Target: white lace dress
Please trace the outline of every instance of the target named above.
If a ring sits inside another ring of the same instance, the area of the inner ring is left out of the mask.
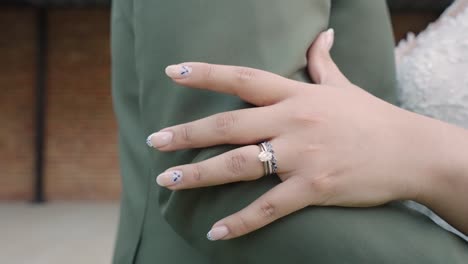
[[[456,0],[441,16],[436,22],[431,24],[417,36],[408,33],[407,39],[400,42],[396,48],[397,72],[399,102],[402,107],[409,110],[463,127],[468,128],[468,0]],[[439,225],[468,241],[468,237],[459,232],[427,208],[409,200],[406,205],[426,215]]]

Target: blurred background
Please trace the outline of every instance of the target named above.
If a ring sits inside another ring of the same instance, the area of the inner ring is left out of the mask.
[[[110,263],[118,216],[118,202],[121,188],[118,167],[116,122],[113,114],[110,85],[110,0],[0,0],[0,169],[0,263]],[[440,14],[452,1],[432,0],[388,0],[396,43],[410,31],[417,33],[437,19]]]

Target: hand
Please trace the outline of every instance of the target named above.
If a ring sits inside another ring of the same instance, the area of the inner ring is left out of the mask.
[[[170,151],[224,144],[239,144],[246,145],[198,163],[182,165],[170,168],[157,177],[158,184],[173,190],[177,190],[222,184],[239,181],[252,181],[265,176],[262,164],[257,157],[260,151],[256,144],[268,139],[273,146],[278,164],[278,176],[283,181],[242,210],[215,223],[208,234],[210,240],[229,239],[249,233],[293,212],[308,206],[374,206],[398,199],[411,199],[419,192],[416,177],[407,177],[426,173],[430,169],[413,160],[416,153],[407,147],[412,146],[417,149],[420,144],[416,135],[411,134],[409,125],[419,122],[419,116],[400,109],[377,98],[351,83],[339,70],[330,57],[329,51],[333,42],[333,31],[329,30],[320,34],[308,52],[310,75],[317,84],[309,84],[295,81],[267,72],[250,68],[200,63],[185,63],[168,67],[165,72],[178,84],[193,88],[200,88],[235,95],[259,107],[221,113],[188,123],[165,128],[149,136],[147,143],[161,151]]]

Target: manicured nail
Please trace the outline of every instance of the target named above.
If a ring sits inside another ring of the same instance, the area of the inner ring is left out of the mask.
[[[164,187],[166,186],[170,186],[176,184],[180,182],[183,176],[183,175],[182,171],[178,170],[173,170],[175,171],[170,171],[164,172],[157,176],[156,179],[157,184]]]
[[[213,241],[215,241],[223,238],[228,235],[229,231],[227,227],[225,226],[219,226],[211,229],[207,234],[207,239]]]
[[[325,32],[325,43],[327,50],[330,50],[333,45],[334,39],[334,30],[332,27]]]
[[[165,131],[163,132],[159,132],[151,134],[147,139],[146,142],[148,146],[153,147],[159,148],[167,145],[171,142],[173,137],[173,133],[171,132]]]
[[[190,66],[184,65],[171,65],[167,67],[166,67],[165,71],[167,75],[171,78],[175,79],[179,79],[188,77],[192,71],[192,69]]]

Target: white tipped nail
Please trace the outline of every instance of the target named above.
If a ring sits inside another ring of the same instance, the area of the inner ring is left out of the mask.
[[[227,236],[229,232],[228,228],[225,226],[219,226],[211,229],[207,234],[207,239],[211,241],[215,241],[223,238]]]
[[[147,145],[151,147],[155,147],[158,148],[163,147],[171,143],[173,137],[173,133],[169,131],[162,131],[164,132],[160,132],[154,133],[149,136],[148,137],[146,141]]]
[[[157,184],[164,187],[169,186],[176,184],[180,182],[183,176],[183,175],[182,171],[178,170],[173,170],[175,171],[169,171],[162,173],[156,177],[156,180]]]
[[[334,39],[334,30],[333,28],[329,28],[325,33],[325,40],[327,49],[330,50],[333,45]]]
[[[152,140],[151,142],[152,135],[152,134],[148,136],[146,140],[146,144],[150,147],[153,147]]]
[[[191,73],[192,72],[192,68],[190,66],[184,65],[171,65],[167,67],[166,66],[165,72],[169,77],[175,79],[179,79],[188,77]]]

